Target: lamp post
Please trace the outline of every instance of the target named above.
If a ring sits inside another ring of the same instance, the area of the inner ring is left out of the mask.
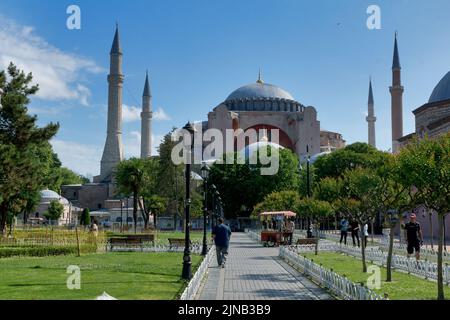
[[[307,156],[307,196],[309,200],[311,197],[310,178],[310,162],[309,145],[306,146]],[[310,217],[308,217],[307,220],[307,236],[308,238],[312,238],[311,221]]]
[[[215,223],[215,217],[216,199],[215,194],[216,190],[216,186],[214,185],[215,184],[211,185],[212,204],[211,217],[211,224],[213,228],[216,224]]]
[[[186,186],[185,203],[185,246],[183,260],[182,278],[186,280],[190,280],[192,276],[191,266],[190,235],[190,205],[191,201],[190,196],[190,188],[191,168],[192,150],[194,146],[194,133],[197,131],[192,123],[188,122],[183,128],[189,132],[191,138],[190,140],[190,144],[186,146],[187,157],[185,173]]]
[[[216,189],[215,194],[216,199],[215,203],[216,201],[215,214],[215,223],[217,226],[218,213],[220,204],[220,200],[219,193]]]
[[[206,255],[207,253],[207,228],[206,230],[207,220],[208,207],[207,198],[207,181],[209,173],[209,169],[207,165],[204,163],[201,169],[203,179],[204,195],[204,200],[203,221],[203,240],[202,255]]]

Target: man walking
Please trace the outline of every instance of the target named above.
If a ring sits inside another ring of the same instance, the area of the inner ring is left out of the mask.
[[[416,222],[416,216],[413,212],[410,216],[410,221],[404,225],[406,241],[407,241],[407,252],[409,257],[415,252],[415,256],[417,261],[421,260],[420,259],[420,247],[423,242],[423,238],[421,229],[420,224]]]
[[[360,247],[360,243],[359,232],[360,231],[359,224],[356,220],[352,220],[350,224],[352,240],[354,248],[356,246],[356,242],[355,239],[357,240],[357,244],[358,248]]]
[[[219,224],[213,228],[212,232],[212,236],[216,246],[216,251],[218,266],[224,268],[225,266],[226,256],[228,253],[229,242],[231,234],[231,231],[229,227],[223,223],[224,221],[222,217],[218,219]]]

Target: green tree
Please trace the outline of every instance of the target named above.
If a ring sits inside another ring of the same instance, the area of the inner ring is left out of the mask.
[[[159,171],[160,167],[160,163],[158,159],[154,158],[150,158],[148,159],[142,160],[143,176],[141,189],[140,194],[140,198],[139,204],[144,222],[145,228],[149,227],[148,226],[150,214],[154,214],[154,224],[156,228],[156,215],[161,213],[165,210],[167,203],[167,199],[159,195],[160,191],[159,188],[160,184]]]
[[[158,195],[167,200],[166,208],[169,212],[173,212],[174,222],[175,227],[177,224],[177,220],[180,216],[180,208],[183,208],[184,204],[185,186],[184,169],[184,165],[175,165],[172,160],[171,155],[173,147],[176,145],[176,141],[172,141],[172,133],[177,129],[173,127],[172,131],[165,135],[163,140],[158,149],[159,153],[158,188]]]
[[[128,196],[129,195],[133,195],[133,215],[135,233],[137,230],[137,215],[139,196],[141,192],[144,180],[145,180],[145,167],[144,160],[137,158],[133,158],[121,162],[116,166],[115,175],[118,193]]]
[[[298,201],[298,206],[297,213],[299,217],[306,218],[310,218],[316,226],[319,226],[321,222],[322,222],[331,215],[333,214],[333,209],[327,201],[323,201],[311,198],[305,198]]]
[[[297,191],[292,191],[288,190],[288,191],[273,192],[265,197],[264,200],[256,205],[252,213],[253,216],[258,216],[261,212],[278,211],[291,211],[296,212],[298,208],[301,199]]]
[[[409,188],[413,188],[413,192],[414,201],[418,204],[422,204],[427,208],[436,212],[438,216],[438,267],[437,271],[438,277],[438,300],[444,300],[443,267],[444,220],[446,216],[450,211],[450,134],[447,134],[432,140],[427,138],[420,141],[415,141],[403,149],[399,155],[399,175],[402,183]]]
[[[279,151],[279,165],[278,172],[273,175],[262,175],[260,170],[263,166],[259,161],[255,164],[247,160],[245,164],[238,164],[239,153],[224,155],[224,164],[214,164],[211,168],[208,181],[208,186],[214,184],[217,188],[224,203],[225,214],[227,218],[235,218],[238,216],[248,217],[253,211],[255,205],[263,200],[265,196],[273,192],[289,190],[298,190],[299,181],[298,160],[295,154],[285,148]],[[234,157],[234,164],[226,164],[225,157]],[[268,152],[269,158],[275,151],[269,148]]]
[[[84,226],[89,226],[91,224],[90,211],[88,208],[84,208],[86,209],[83,209],[80,219],[80,224]]]
[[[1,98],[0,121],[0,219],[0,228],[4,237],[6,233],[6,227],[8,212],[20,213],[27,204],[26,196],[38,191],[43,187],[44,174],[43,169],[47,164],[40,162],[41,149],[57,132],[59,125],[51,123],[40,129],[36,124],[37,120],[36,116],[30,116],[27,112],[27,106],[30,102],[29,97],[38,91],[38,85],[30,85],[32,81],[32,74],[26,74],[11,63],[5,71],[0,71],[0,87],[4,93]]]
[[[54,200],[50,202],[47,212],[44,215],[47,219],[53,222],[58,220],[62,215],[64,211],[64,206],[59,201],[55,200]]]

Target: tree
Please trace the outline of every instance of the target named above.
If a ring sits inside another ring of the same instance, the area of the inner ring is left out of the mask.
[[[394,238],[394,233],[403,212],[414,207],[411,196],[411,188],[402,184],[399,175],[399,163],[397,157],[393,155],[389,155],[386,159],[386,163],[375,170],[376,174],[379,178],[374,195],[373,201],[377,203],[385,218],[385,224],[389,226],[390,232],[388,254],[386,268],[386,282],[392,282],[392,262]]]
[[[351,170],[356,167],[369,168],[377,168],[383,164],[386,153],[379,151],[375,148],[365,143],[359,143],[359,142],[350,145],[342,149],[340,149],[332,153],[318,158],[313,165],[315,174],[318,180],[327,177],[332,177],[337,178],[342,176],[346,170]]]
[[[415,203],[424,205],[428,210],[432,210],[438,214],[438,267],[437,271],[438,279],[438,300],[444,300],[443,269],[444,220],[446,216],[450,211],[450,133],[447,134],[433,140],[426,138],[422,140],[416,140],[402,150],[398,156],[399,166],[399,177],[404,186],[409,188],[413,188],[413,196]]]
[[[363,272],[367,272],[367,268],[365,254],[366,244],[365,244],[363,231],[365,225],[371,223],[375,217],[378,209],[379,204],[377,200],[377,194],[379,182],[379,178],[372,169],[362,168],[358,168],[346,171],[341,179],[340,187],[339,206],[346,212],[348,217],[356,220],[360,227],[362,239],[363,239],[361,247]]]
[[[311,198],[303,198],[298,203],[298,207],[297,212],[298,216],[303,217],[310,218],[317,227],[321,222],[332,214],[333,214],[333,209],[327,201],[323,201]]]
[[[27,75],[11,63],[6,71],[0,71],[0,87],[4,93],[1,98],[0,121],[0,219],[0,228],[4,237],[6,233],[6,227],[8,212],[21,212],[27,203],[25,195],[29,195],[40,190],[43,186],[43,174],[42,169],[46,165],[40,161],[41,148],[57,133],[59,125],[51,123],[40,129],[36,124],[37,120],[36,116],[27,115],[27,106],[30,102],[29,97],[38,91],[38,85],[30,86],[32,79],[32,73]]]
[[[291,211],[296,212],[298,208],[300,199],[298,192],[294,191],[282,191],[278,192],[274,192],[266,196],[263,201],[257,204],[254,208],[252,215],[257,217],[261,212],[276,211]]]
[[[80,218],[80,224],[84,226],[87,226],[91,224],[90,214],[90,210],[88,208],[84,208],[86,209],[83,209],[82,214]]]
[[[137,230],[137,218],[138,202],[142,187],[145,177],[145,169],[144,160],[137,158],[131,158],[131,159],[123,161],[118,164],[116,168],[115,175],[117,187],[120,194],[129,195],[133,195],[133,215],[135,233]]]
[[[238,152],[231,155],[224,155],[224,164],[214,164],[211,168],[208,181],[209,187],[213,184],[216,186],[224,203],[225,216],[228,218],[235,218],[239,216],[249,217],[252,212],[255,205],[263,200],[265,196],[273,192],[289,190],[298,190],[299,177],[298,168],[298,158],[289,150],[285,149],[281,149],[278,154],[273,156],[279,156],[279,163],[278,172],[273,175],[262,175],[260,170],[263,166],[259,161],[255,164],[247,160],[245,164],[238,164],[236,159],[240,156]],[[234,157],[235,160],[233,164],[226,164],[225,157]],[[274,151],[270,146],[267,155],[270,156]]]
[[[155,158],[149,158],[142,161],[143,174],[142,181],[141,190],[139,195],[141,199],[140,198],[139,204],[144,222],[144,227],[147,228],[148,226],[150,214],[153,213],[154,217],[154,224],[156,228],[156,214],[160,214],[161,212],[165,210],[167,203],[167,199],[163,197],[158,195],[160,192],[159,188],[160,184],[159,174],[160,164],[159,160]]]
[[[177,227],[177,220],[180,215],[180,211],[179,208],[183,208],[184,204],[185,186],[185,180],[183,171],[184,167],[183,165],[175,165],[172,160],[171,155],[173,149],[177,142],[172,141],[172,134],[177,128],[173,128],[171,132],[165,135],[163,140],[158,149],[159,153],[158,188],[158,195],[159,195],[167,200],[166,209],[173,211],[174,222],[174,226]]]
[[[50,202],[47,212],[44,215],[45,217],[53,223],[53,222],[58,220],[60,218],[64,211],[64,206],[59,201],[55,200],[54,200]]]

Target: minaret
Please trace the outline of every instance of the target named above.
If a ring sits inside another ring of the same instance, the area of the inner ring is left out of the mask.
[[[148,73],[147,71],[144,89],[142,99],[141,125],[141,158],[145,159],[151,156],[151,121],[152,117],[151,104],[151,95],[148,77]]]
[[[112,182],[112,177],[111,175],[115,167],[123,158],[122,135],[122,90],[124,77],[122,73],[122,53],[120,45],[118,25],[116,27],[116,31],[110,53],[110,73],[107,78],[109,86],[108,87],[108,106],[107,129],[107,136],[101,162],[101,166],[100,181],[105,182]]]
[[[401,69],[399,55],[398,51],[397,36],[396,32],[395,37],[394,52],[392,70],[392,86],[390,87],[391,99],[391,112],[392,134],[392,152],[397,154],[398,150],[398,139],[403,136],[403,115],[402,117],[403,104],[402,95],[403,97],[404,88],[401,84]]]
[[[372,83],[370,79],[369,86],[368,109],[368,117],[367,115],[366,120],[368,123],[368,144],[376,148],[376,144],[375,127],[376,118],[374,112],[374,100],[373,98]]]

